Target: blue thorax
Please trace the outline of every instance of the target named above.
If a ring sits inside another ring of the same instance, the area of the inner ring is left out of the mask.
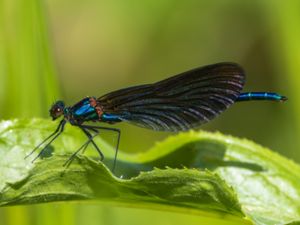
[[[74,119],[79,120],[85,121],[92,120],[96,120],[98,119],[98,115],[95,109],[90,103],[90,98],[88,97],[81,100],[81,101],[74,105],[75,106],[70,107],[69,112],[72,116]]]
[[[82,105],[79,109],[78,107],[74,112],[73,110],[73,115],[76,116],[83,116],[87,114],[91,114],[90,113],[95,111],[94,107],[92,107],[89,103],[87,104]]]
[[[73,119],[77,121],[82,121],[99,120],[99,116],[97,113],[96,109],[92,106],[91,107],[90,99],[89,97],[83,99],[72,107],[66,107],[64,111],[65,116]],[[113,123],[116,122],[120,122],[121,120],[119,116],[108,113],[103,113],[101,116],[100,121]]]

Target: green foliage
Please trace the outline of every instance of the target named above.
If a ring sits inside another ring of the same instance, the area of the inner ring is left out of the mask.
[[[76,128],[68,127],[66,131],[36,163],[32,164],[30,159],[24,161],[24,156],[54,128],[55,124],[50,124],[45,120],[15,120],[13,121],[3,121],[0,125],[1,141],[0,152],[1,178],[0,176],[1,205],[13,205],[39,203],[54,201],[81,200],[108,202],[114,205],[149,208],[199,214],[205,217],[222,217],[224,221],[235,221],[241,224],[297,224],[296,220],[300,218],[300,187],[299,182],[300,167],[294,163],[264,148],[249,141],[222,135],[218,133],[195,132],[181,133],[158,144],[147,152],[142,154],[130,155],[120,154],[115,174],[111,173],[105,165],[94,160],[95,152],[90,149],[86,152],[89,157],[78,156],[68,168],[61,166],[71,153],[83,143],[84,137]],[[113,149],[100,139],[97,140],[107,157],[105,162],[110,168]]]
[[[39,116],[45,115],[46,110],[57,96],[59,92],[58,83],[55,74],[54,66],[52,61],[50,46],[48,42],[47,22],[45,21],[44,8],[41,1],[37,0],[22,0],[18,1],[0,1],[0,87],[0,114],[2,119],[5,118]]]
[[[162,76],[203,64],[227,60],[242,62],[248,72],[248,89],[280,89],[293,100],[284,106],[288,116],[283,116],[276,113],[269,114],[273,106],[250,107],[259,115],[268,115],[270,121],[276,121],[275,125],[267,124],[272,133],[266,132],[265,123],[259,123],[267,117],[256,118],[258,122],[255,126],[240,116],[241,110],[226,119],[217,125],[218,129],[233,133],[254,138],[272,146],[284,146],[284,153],[299,159],[299,155],[295,149],[299,127],[299,101],[295,100],[299,94],[299,56],[298,1],[280,2],[252,1],[248,3],[237,1],[186,2],[178,1],[148,1],[138,4],[119,1],[97,1],[79,2],[73,1],[5,0],[0,2],[0,118],[28,117],[45,115],[50,105],[60,94],[51,54],[54,49],[48,41],[49,26],[45,18],[50,19],[52,33],[49,38],[54,37],[57,56],[55,60],[59,63],[62,84],[68,100],[77,99],[89,93],[98,94],[129,84],[158,80]],[[121,155],[116,174],[128,179],[137,177],[140,170],[151,171],[154,166],[165,170],[165,164],[175,168],[190,167],[208,168],[214,173],[208,173],[210,178],[222,183],[216,173],[234,188],[244,213],[260,224],[285,223],[299,217],[297,182],[298,166],[272,154],[260,155],[266,150],[246,142],[216,135],[212,137],[205,133],[197,134],[193,133],[179,136],[159,145],[145,154],[131,156]],[[45,128],[37,121],[1,122],[0,157],[0,188],[6,195],[0,194],[0,202],[9,197],[19,201],[25,196],[23,187],[41,179],[25,178],[43,166],[50,166],[63,160],[64,154],[77,148],[83,140],[76,130],[67,131],[54,146],[60,158],[49,158],[33,165],[22,157],[54,128],[46,122]],[[89,204],[46,204],[28,207],[8,207],[0,210],[0,224],[9,224],[108,224],[141,223],[148,216],[152,224],[155,220],[162,224],[192,224],[191,217],[149,211],[143,214],[123,209],[120,216],[115,208],[103,209],[102,204],[96,204],[92,212]],[[117,185],[121,180],[115,178],[102,165],[81,156],[67,171],[78,167],[84,171],[90,167],[99,169],[95,175],[95,179],[103,173]],[[208,222],[206,217],[201,217],[201,224],[237,224],[231,216],[228,220],[213,214],[220,221]],[[139,148],[150,140],[140,139],[126,142],[127,149],[130,142]],[[170,204],[152,203],[156,208],[171,210]],[[114,151],[103,142],[102,147],[110,157]],[[144,202],[132,203],[139,207],[151,207]],[[186,206],[173,206],[179,209],[191,212]],[[48,196],[40,195],[39,202],[46,201]],[[250,168],[238,166],[250,161]],[[27,191],[39,190],[46,185],[41,185]],[[205,204],[194,206],[197,213]],[[126,202],[116,200],[113,204],[119,205]],[[233,150],[227,140],[233,140]],[[215,210],[223,204],[213,204]],[[266,25],[268,11],[271,17]],[[272,83],[278,77],[278,86]],[[193,148],[197,153],[189,155]],[[90,150],[86,153],[93,155],[94,151]],[[44,179],[53,188],[51,181]],[[151,133],[152,140],[158,139]],[[256,80],[256,86],[250,86]],[[65,169],[58,165],[56,169]],[[112,79],[112,74],[119,79]],[[206,144],[202,139],[209,140]],[[261,69],[255,71],[255,66]],[[134,132],[129,129],[125,132]]]

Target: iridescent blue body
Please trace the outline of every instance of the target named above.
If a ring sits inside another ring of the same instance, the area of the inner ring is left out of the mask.
[[[121,122],[121,121],[118,116],[107,113],[101,113],[101,115],[98,114],[95,106],[92,105],[92,100],[96,100],[96,98],[94,97],[86,97],[71,107],[65,107],[64,112],[64,117],[72,124],[81,124],[84,122],[91,121],[95,122],[96,121],[109,122],[107,123]]]
[[[287,100],[287,98],[276,93],[262,92],[248,92],[246,93],[241,93],[237,99],[236,101],[245,101],[258,100],[262,100],[279,101],[283,101]]]
[[[70,120],[83,121],[94,121],[98,119],[98,116],[94,107],[91,106],[90,101],[90,97],[89,99],[88,97],[83,99],[73,106],[65,109],[65,115],[69,116]]]
[[[198,127],[203,124],[208,122],[216,117],[234,103],[238,101],[264,100],[279,101],[285,101],[287,98],[276,93],[260,92],[254,92],[242,93],[245,81],[245,75],[243,70],[238,64],[232,63],[218,63],[194,69],[152,84],[147,84],[126,88],[111,92],[98,98],[92,97],[86,97],[71,107],[65,107],[64,101],[58,101],[50,108],[50,114],[53,120],[63,117],[56,130],[31,152],[32,153],[45,143],[48,142],[34,160],[39,157],[46,148],[62,133],[67,122],[81,129],[88,138],[87,142],[76,151],[74,153],[66,163],[70,163],[80,150],[84,149],[91,143],[100,155],[102,161],[104,156],[96,144],[92,139],[102,130],[107,130],[117,132],[118,136],[113,169],[115,165],[120,137],[120,130],[115,128],[89,125],[85,124],[87,122],[102,122],[111,124],[124,121],[135,125],[154,130],[162,131],[175,132],[187,130]]]

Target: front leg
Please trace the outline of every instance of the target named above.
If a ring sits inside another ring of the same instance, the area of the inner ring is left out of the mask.
[[[43,141],[30,152],[25,158],[25,159],[29,157],[31,155],[40,147],[52,137],[53,137],[43,148],[39,153],[32,161],[32,163],[43,154],[43,153],[47,148],[64,130],[64,128],[66,124],[66,120],[62,120],[59,124],[56,130]]]

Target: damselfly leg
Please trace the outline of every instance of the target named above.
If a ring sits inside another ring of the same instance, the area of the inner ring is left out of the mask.
[[[29,154],[25,156],[25,159],[29,157],[30,156],[45,143],[52,137],[53,137],[43,148],[39,153],[32,161],[33,162],[43,154],[43,153],[52,142],[64,131],[64,129],[66,122],[65,120],[62,120],[59,124],[55,131],[50,135],[43,141],[32,150]]]
[[[119,129],[115,128],[104,127],[100,126],[84,125],[80,125],[79,127],[81,128],[90,130],[95,132],[95,130],[107,130],[115,132],[117,132],[118,135],[117,140],[116,148],[115,153],[113,164],[112,170],[113,172],[116,166],[116,161],[119,147],[120,137],[121,133]],[[101,155],[103,155],[101,151],[100,150],[98,151],[97,148],[96,149],[99,153]]]
[[[91,142],[98,153],[99,153],[100,159],[102,161],[104,160],[104,156],[103,154],[94,141],[93,141],[91,133],[88,132],[85,128],[81,127],[80,127],[81,129],[86,135],[90,140],[91,138]],[[90,129],[97,134],[99,134],[99,131],[95,129]],[[83,150],[82,152],[84,152],[86,149],[88,145],[86,145]]]
[[[86,146],[90,145],[88,144],[92,142],[93,144],[93,138],[97,136],[99,132],[96,133],[96,134],[89,136],[89,138],[79,149],[75,151],[63,165],[64,166],[69,166],[74,159],[75,157],[81,150],[86,148]]]

